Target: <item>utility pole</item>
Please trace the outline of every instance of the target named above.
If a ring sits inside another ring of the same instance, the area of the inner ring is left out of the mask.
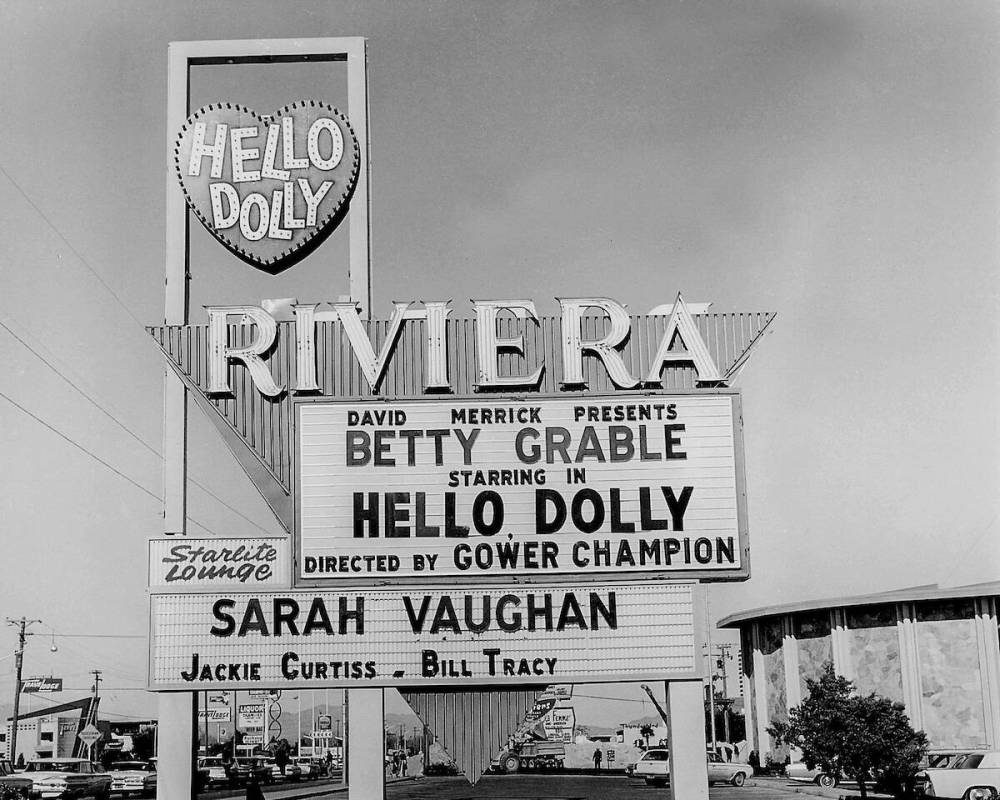
[[[709,687],[708,685],[709,696],[708,700],[710,719],[711,743],[711,753],[717,752],[717,737],[715,713],[714,665],[712,662],[713,655],[712,634],[712,629],[709,592],[705,591],[706,614],[707,646],[709,666]]]
[[[99,699],[99,684],[101,680],[102,671],[95,669],[90,672],[94,676],[93,693],[90,708],[90,712],[88,715],[88,724],[94,724],[96,728],[97,715],[97,711]],[[94,745],[88,743],[88,756],[93,762]]]
[[[23,655],[27,636],[32,634],[26,629],[36,623],[42,624],[40,619],[27,619],[23,616],[19,619],[6,618],[6,624],[18,627],[18,648],[15,652],[16,664],[12,729],[9,752],[10,760],[14,763],[17,759],[17,742],[19,718],[19,711],[22,676]]]

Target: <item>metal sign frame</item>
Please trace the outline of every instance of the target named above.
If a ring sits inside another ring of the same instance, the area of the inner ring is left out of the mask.
[[[361,37],[171,42],[168,49],[168,130],[176,135],[190,113],[190,71],[192,66],[219,64],[252,64],[312,62],[345,62],[347,67],[348,100],[346,112],[360,144],[363,149],[357,183],[348,213],[349,237],[349,281],[351,297],[360,304],[364,318],[371,314],[370,206],[370,176],[369,165],[370,143],[366,40]],[[188,242],[190,218],[182,190],[171,171],[167,175],[167,263],[188,265]],[[171,137],[168,142],[168,164],[172,164],[174,143]],[[187,322],[187,293],[185,289],[184,316]]]
[[[593,393],[586,392],[544,393],[498,393],[485,396],[429,396],[400,398],[344,397],[294,397],[292,421],[295,456],[293,484],[294,527],[292,537],[292,586],[296,589],[325,589],[432,585],[441,581],[466,586],[499,580],[500,575],[409,575],[393,577],[387,574],[332,579],[323,577],[309,578],[300,576],[301,538],[301,455],[298,445],[299,414],[302,406],[320,404],[339,405],[380,403],[388,408],[392,401],[405,399],[407,403],[436,403],[471,402],[483,405],[500,405],[506,400],[583,399],[590,403],[605,401],[623,402],[623,398],[640,396],[645,399],[669,397],[723,396],[732,397],[735,471],[737,504],[738,542],[741,561],[740,568],[723,570],[651,570],[647,572],[619,572],[612,569],[582,573],[558,573],[531,575],[520,573],[510,578],[517,584],[539,584],[556,586],[569,583],[607,583],[612,581],[627,584],[652,581],[685,582],[691,581],[714,582],[746,581],[750,576],[750,556],[741,394],[738,389],[712,389],[678,390],[673,389],[647,392]]]

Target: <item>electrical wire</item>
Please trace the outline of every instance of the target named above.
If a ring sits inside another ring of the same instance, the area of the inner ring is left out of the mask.
[[[162,504],[164,500],[158,494],[150,490],[91,451],[35,414],[6,394],[0,391],[0,396],[28,416],[46,428],[114,473],[133,486]],[[214,536],[218,535],[211,529],[196,519],[189,516],[189,520]]]
[[[141,446],[163,462],[163,455],[89,394],[53,363],[34,348],[6,322],[0,316],[0,326],[8,332],[11,336],[90,403],[99,411],[125,432]],[[189,481],[229,510],[250,524],[266,534],[271,533],[232,506],[196,479],[188,475]]]
[[[40,208],[21,187],[0,163],[0,171],[34,211],[39,215],[46,224],[69,249],[78,260],[94,277],[134,322],[145,332],[145,326],[124,303],[111,287],[77,250]]]

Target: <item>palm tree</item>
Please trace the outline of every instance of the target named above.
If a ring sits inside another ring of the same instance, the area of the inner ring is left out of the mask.
[[[648,723],[644,723],[639,727],[640,735],[644,737],[646,746],[647,750],[649,746],[649,737],[653,735],[654,729],[652,725]]]

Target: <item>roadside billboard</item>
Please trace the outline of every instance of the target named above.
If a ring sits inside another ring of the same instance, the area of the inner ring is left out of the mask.
[[[748,575],[740,404],[738,393],[686,394],[419,400],[386,402],[302,402],[297,409],[300,502],[298,578],[301,585],[432,579],[505,580],[518,576],[627,581],[653,575],[724,580]]]
[[[239,705],[238,710],[237,724],[239,728],[254,729],[262,729],[264,725],[265,715],[265,705],[257,703]]]
[[[684,679],[700,678],[701,635],[704,625],[700,589],[693,583],[625,585],[584,584],[555,587],[496,585],[457,590],[454,586],[400,589],[207,595],[152,595],[149,689],[154,690],[240,689],[263,685],[281,688],[451,686]],[[263,725],[264,704],[239,707],[240,726]]]
[[[63,689],[63,679],[50,677],[32,677],[21,680],[21,693],[34,693],[61,692]]]

